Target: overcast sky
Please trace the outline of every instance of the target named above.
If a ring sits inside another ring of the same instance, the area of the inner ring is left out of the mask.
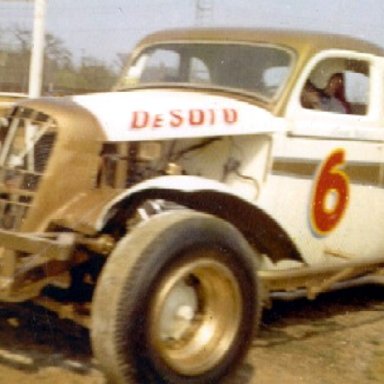
[[[76,58],[82,55],[91,55],[112,63],[117,53],[128,53],[136,42],[150,32],[164,28],[192,26],[196,24],[195,9],[196,0],[47,0],[47,31],[61,38]],[[273,27],[295,29],[307,29],[346,34],[365,39],[384,47],[384,0],[212,0],[214,7],[210,25],[230,26]],[[33,2],[24,0],[0,0],[0,28],[32,28]]]

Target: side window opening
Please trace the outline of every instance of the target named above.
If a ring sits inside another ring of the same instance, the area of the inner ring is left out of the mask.
[[[204,83],[208,84],[211,82],[211,78],[210,74],[209,69],[205,63],[201,60],[198,58],[191,57],[191,66],[189,80],[194,83]]]
[[[266,69],[262,75],[263,79],[263,83],[265,87],[266,90],[272,95],[278,91],[281,86],[284,82],[284,79],[288,76],[289,72],[289,67],[285,66],[270,66],[272,67]]]
[[[209,69],[204,61],[199,58],[187,54],[181,55],[181,53],[172,50],[164,49],[158,49],[153,54],[149,55],[146,59],[145,67],[142,71],[140,78],[140,83],[150,83],[154,81],[160,81],[165,83],[170,82],[182,82],[205,83],[210,83],[211,79]],[[130,72],[134,74],[133,72],[137,71],[136,67],[143,66],[142,60],[136,66],[131,68]]]
[[[368,107],[369,77],[369,65],[366,61],[343,58],[329,58],[318,63],[311,73],[305,84],[301,94],[301,104],[303,108],[335,113],[359,115],[366,115]]]
[[[176,81],[180,81],[179,76],[180,58],[180,54],[171,50],[163,49],[159,49],[153,54],[149,56],[146,65],[145,69],[141,75],[140,81],[143,83],[151,83],[152,81],[161,79],[163,82]]]

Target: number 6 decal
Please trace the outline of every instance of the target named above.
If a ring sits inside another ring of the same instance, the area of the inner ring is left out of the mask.
[[[330,233],[338,224],[342,218],[347,206],[349,198],[349,181],[348,177],[344,171],[340,169],[345,163],[345,153],[343,149],[335,149],[325,160],[320,166],[316,177],[312,195],[311,212],[311,225],[316,234],[324,236]]]

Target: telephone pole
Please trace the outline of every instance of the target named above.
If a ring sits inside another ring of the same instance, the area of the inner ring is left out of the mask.
[[[214,0],[196,0],[195,11],[195,15],[196,25],[199,26],[206,26],[210,25],[213,20],[213,16]]]
[[[28,93],[29,97],[34,98],[41,96],[43,73],[45,39],[45,27],[46,5],[46,0],[35,0],[34,5],[34,21],[30,64],[29,75],[29,84]]]

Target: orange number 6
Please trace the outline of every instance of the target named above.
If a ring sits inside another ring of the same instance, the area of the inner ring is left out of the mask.
[[[339,223],[346,209],[349,198],[349,179],[345,172],[339,169],[345,164],[345,154],[343,149],[335,149],[325,160],[320,167],[316,177],[312,195],[311,214],[311,225],[316,234],[323,236],[331,232]]]

